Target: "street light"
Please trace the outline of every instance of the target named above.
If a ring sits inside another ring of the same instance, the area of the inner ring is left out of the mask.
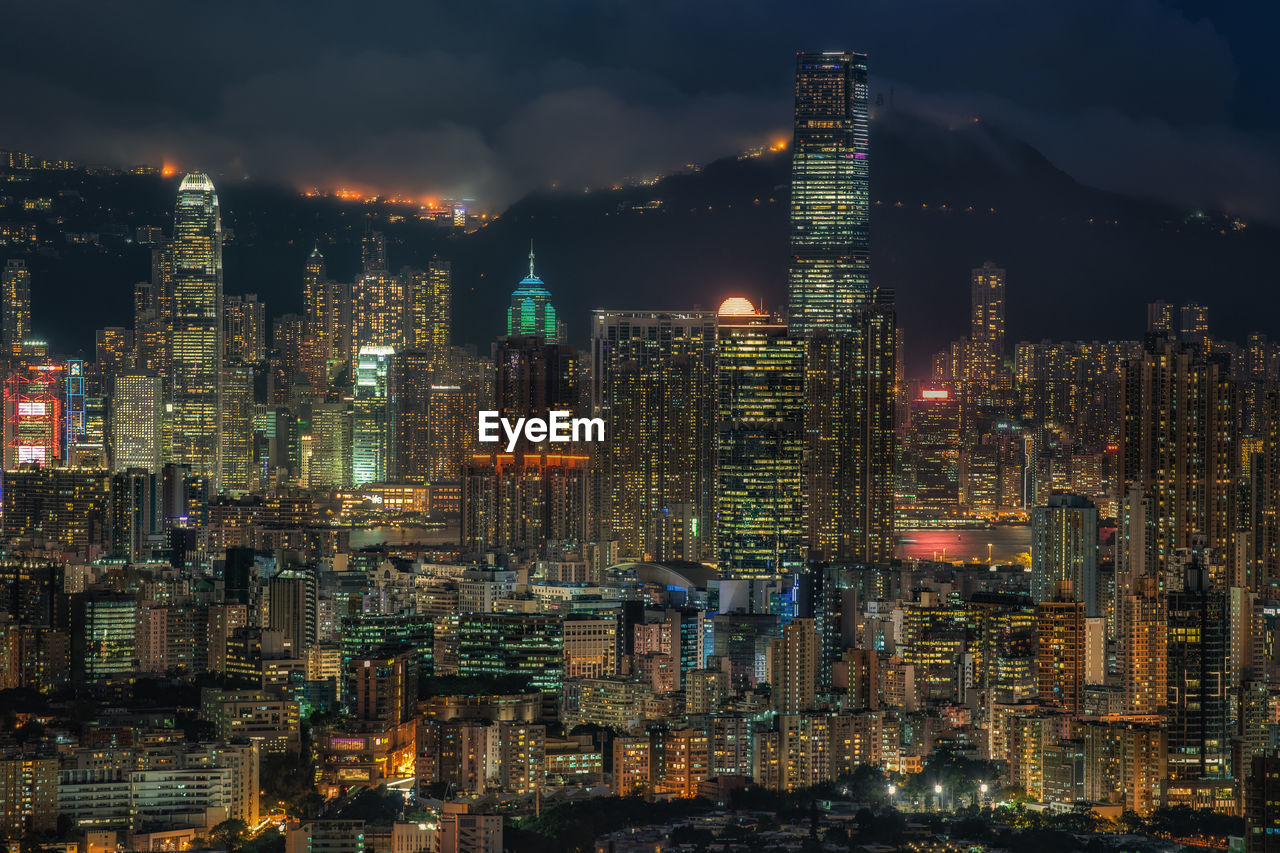
[[[934,792],[936,796],[936,808],[938,812],[942,811],[942,792],[943,790],[941,784],[934,784]]]

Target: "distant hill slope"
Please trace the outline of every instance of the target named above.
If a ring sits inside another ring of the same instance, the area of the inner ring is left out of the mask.
[[[968,330],[968,269],[990,259],[1009,269],[1008,316],[1011,339],[1137,337],[1142,333],[1143,304],[1156,298],[1207,303],[1216,333],[1237,338],[1255,330],[1276,334],[1271,293],[1280,270],[1280,229],[1255,224],[1238,231],[1225,216],[1194,217],[1166,205],[1130,199],[1080,185],[1030,147],[977,122],[949,129],[899,113],[881,113],[872,124],[872,264],[875,283],[895,289],[913,373],[925,369],[934,350]],[[576,345],[586,346],[591,309],[713,307],[727,295],[745,295],[777,308],[785,302],[789,156],[785,153],[713,162],[697,172],[671,176],[654,185],[580,193],[539,193],[529,196],[473,235],[457,235],[414,222],[376,223],[389,234],[391,266],[423,264],[434,253],[455,261],[455,338],[486,346],[502,329],[506,299],[526,268],[529,239],[534,239],[538,267]],[[227,293],[258,292],[272,315],[301,309],[301,262],[318,237],[335,278],[354,276],[367,208],[326,199],[308,199],[283,188],[219,178],[224,223],[235,232],[225,251]],[[147,251],[136,247],[94,253],[67,247],[29,259],[35,273],[35,327],[64,349],[91,348],[93,328],[130,322],[130,283],[148,274]],[[4,191],[12,198],[75,186],[81,200],[57,202],[67,230],[93,229],[105,221],[168,225],[175,182],[152,177],[76,177],[34,173],[30,185]],[[10,204],[0,220],[16,218]]]

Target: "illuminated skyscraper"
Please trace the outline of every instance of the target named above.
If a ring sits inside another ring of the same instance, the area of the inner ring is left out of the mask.
[[[882,293],[851,315],[852,332],[843,338],[818,329],[806,339],[804,483],[810,559],[884,563],[892,558],[894,542],[895,393],[896,317],[891,293]]]
[[[0,344],[6,352],[12,353],[20,346],[21,342],[31,335],[31,277],[24,260],[18,259],[11,259],[6,262],[3,274],[3,309],[0,321]]]
[[[1280,394],[1273,390],[1263,396],[1258,407],[1262,425],[1262,448],[1253,471],[1255,502],[1250,520],[1254,538],[1253,546],[1256,556],[1256,569],[1251,576],[1245,578],[1245,585],[1254,590],[1264,592],[1268,598],[1280,598]]]
[[[167,384],[170,379],[170,348],[172,341],[169,332],[169,325],[172,314],[172,300],[171,296],[172,276],[171,254],[168,249],[153,249],[153,274],[166,276],[163,282],[139,282],[134,285],[134,364],[137,369],[153,372],[162,377],[162,381]]]
[[[1206,546],[1215,554],[1234,555],[1239,501],[1235,493],[1240,464],[1237,390],[1224,359],[1200,354],[1194,347],[1181,346],[1165,338],[1153,338],[1141,355],[1127,362],[1123,376],[1118,478],[1122,492],[1133,488],[1150,501],[1148,522],[1153,532],[1153,565],[1146,567],[1157,578],[1165,576],[1176,549],[1192,547],[1195,535],[1204,535]],[[1214,585],[1223,585],[1225,578],[1213,577]]]
[[[8,471],[22,464],[51,465],[64,458],[64,402],[61,392],[62,369],[54,365],[41,365],[28,371],[12,372],[4,382],[4,469]]]
[[[788,623],[781,638],[772,640],[768,655],[768,669],[774,709],[781,714],[794,714],[815,708],[819,660],[817,631],[813,619],[797,618]]]
[[[354,284],[354,331],[351,343],[352,354],[351,361],[355,366],[361,349],[368,347],[403,349],[408,338],[406,331],[406,282],[402,277],[393,275],[384,270],[366,271]]]
[[[327,331],[321,321],[327,312],[326,290],[327,268],[324,256],[316,245],[308,256],[304,266],[303,293],[305,314],[309,322],[318,326],[312,333],[317,337],[322,337]]]
[[[714,552],[714,513],[715,361],[716,315],[712,312],[651,312],[617,313],[596,310],[593,319],[592,352],[592,415],[606,421],[606,441],[597,447],[601,481],[596,510],[602,539],[617,537],[621,556],[634,558],[708,560]]]
[[[385,236],[382,232],[367,230],[362,237],[361,252],[363,273],[385,272],[389,269],[386,248]]]
[[[309,255],[304,268],[304,303],[306,336],[301,357],[302,367],[317,394],[327,393],[329,380],[338,374],[351,357],[353,313],[352,287],[350,283],[329,281],[324,255],[316,247]]]
[[[464,458],[468,459],[476,440],[477,413],[481,407],[480,401],[485,400],[483,408],[488,408],[493,397],[493,368],[487,360],[477,358],[474,352],[464,348],[452,347],[449,351],[445,369],[434,374],[427,406],[428,428],[428,481],[433,482],[458,482]]]
[[[151,474],[159,473],[163,464],[161,451],[162,429],[162,383],[157,375],[146,373],[126,373],[116,377],[111,398],[111,458],[113,471],[123,471],[130,468],[140,468]]]
[[[521,676],[530,680],[532,686],[545,692],[558,693],[561,687],[564,669],[564,646],[561,618],[544,615],[465,613],[458,617],[457,640],[458,675],[465,677]]]
[[[224,312],[224,337],[227,361],[249,365],[265,361],[266,355],[266,323],[265,306],[254,293],[242,296],[234,295],[226,297]]]
[[[368,656],[353,658],[349,664],[351,677],[355,684],[355,715],[358,720],[382,722],[397,726],[411,718],[415,711],[418,693],[419,669],[415,650],[407,646],[381,648]]]
[[[717,369],[717,555],[721,571],[738,575],[777,574],[802,564],[805,531],[802,499],[801,466],[804,437],[804,342],[788,336],[786,325],[780,318],[759,312],[745,299],[733,298],[720,305],[718,320]]]
[[[394,348],[367,346],[360,349],[357,365],[352,427],[352,484],[358,486],[372,482],[386,481],[389,456],[388,387],[388,371]]]
[[[970,340],[989,344],[995,354],[1003,355],[1005,347],[1005,269],[997,268],[992,262],[985,262],[983,266],[972,270],[971,308],[972,312]]]
[[[530,452],[512,454],[501,453],[475,454],[462,471],[462,545],[465,552],[478,555],[491,551],[543,553],[547,542],[579,543],[586,540],[589,456]]]
[[[75,596],[72,601],[74,633],[72,639],[72,656],[74,675],[77,682],[130,673],[135,669],[135,634],[138,608],[136,597],[132,595],[110,595],[84,593]]]
[[[427,353],[436,369],[442,369],[447,359],[451,334],[452,269],[449,261],[432,259],[427,270],[406,270],[401,274],[408,279],[408,288],[411,315],[409,327],[412,348]]]
[[[1078,714],[1082,707],[1085,682],[1086,633],[1084,604],[1076,601],[1048,601],[1037,604],[1035,614],[1037,630],[1037,676],[1040,700],[1071,714]]]
[[[95,338],[95,356],[93,370],[101,380],[109,380],[133,366],[134,345],[132,331],[123,327],[105,327],[96,331]]]
[[[254,406],[254,372],[252,367],[238,364],[226,366],[223,370],[223,399],[220,464],[220,481],[222,490],[242,494],[258,490],[259,480],[255,466],[255,453],[253,424]]]
[[[1077,495],[1052,495],[1047,506],[1036,506],[1032,511],[1032,568],[1031,585],[1032,599],[1038,603],[1055,599],[1061,595],[1084,604],[1087,616],[1096,617],[1099,611],[1097,558],[1098,550],[1098,511],[1091,502]]]
[[[793,334],[805,335],[820,327],[840,338],[854,331],[853,312],[871,296],[869,248],[869,117],[866,55],[849,52],[827,53],[797,53],[790,226],[789,317]]]
[[[430,422],[433,376],[431,358],[427,353],[417,350],[394,354],[391,360],[388,377],[388,402],[392,435],[392,453],[389,462],[389,475],[393,480],[426,483],[430,481]]]
[[[529,256],[529,274],[518,285],[511,297],[511,303],[507,313],[507,336],[538,335],[549,344],[565,343],[566,338],[563,322],[559,320],[554,307],[550,301],[551,294],[534,270],[534,254],[531,244]]]
[[[1121,652],[1120,658],[1121,680],[1125,693],[1124,713],[1136,715],[1151,715],[1163,712],[1166,703],[1167,643],[1165,607],[1155,578],[1141,575],[1134,581],[1131,592],[1121,600],[1120,636]]]
[[[1172,779],[1222,778],[1229,775],[1231,749],[1229,730],[1228,624],[1225,592],[1212,588],[1206,569],[1196,561],[1187,568],[1183,588],[1169,593],[1167,597],[1167,618],[1166,725],[1168,732],[1168,771]]]
[[[308,469],[308,486],[313,489],[337,489],[352,486],[352,412],[344,402],[336,401],[314,404],[310,423],[311,453]]]
[[[967,379],[980,379],[986,390],[997,384],[1005,351],[1005,269],[997,268],[992,262],[985,262],[982,267],[973,269],[971,276],[971,324],[969,354],[971,363],[966,366]]]
[[[172,460],[190,467],[193,474],[211,477],[217,489],[219,442],[222,405],[221,394],[223,284],[222,239],[218,198],[212,183],[206,174],[190,173],[180,183],[174,218],[173,259],[173,291],[171,336]]]
[[[110,544],[110,474],[104,470],[74,469],[47,467],[26,467],[6,472],[4,482],[5,511],[3,517],[3,534],[6,539],[31,537],[40,534],[49,542],[82,555],[88,555]]]
[[[292,642],[294,653],[298,656],[317,641],[319,628],[318,585],[316,570],[309,568],[281,569],[268,583],[269,608],[268,613],[270,630],[283,632],[284,638]]]
[[[306,321],[301,315],[289,313],[278,316],[273,320],[272,335],[272,352],[269,362],[273,404],[287,402],[289,391],[300,378],[305,380],[304,359],[308,339]]]

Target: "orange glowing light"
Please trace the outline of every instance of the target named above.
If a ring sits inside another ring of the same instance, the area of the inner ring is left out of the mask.
[[[177,167],[175,165],[166,163],[162,166],[161,173],[162,177],[172,177],[176,175],[178,171]]]
[[[743,297],[731,297],[724,300],[719,307],[718,316],[746,317],[755,316],[757,313],[753,304],[747,299]]]

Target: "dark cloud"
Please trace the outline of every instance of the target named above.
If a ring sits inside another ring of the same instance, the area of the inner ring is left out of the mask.
[[[1235,9],[1219,28],[1213,7],[1134,0],[1055,2],[912,0],[796,4],[770,0],[417,3],[272,3],[175,4],[142,0],[123,5],[80,2],[23,4],[7,12],[9,37],[0,57],[0,114],[6,118],[1,144],[82,159],[126,163],[170,158],[182,165],[276,177],[300,185],[348,183],[399,192],[471,195],[498,205],[545,184],[594,185],[723,154],[786,132],[793,50],[855,48],[871,52],[875,88],[926,112],[981,115],[1023,135],[1074,176],[1102,187],[1280,220],[1280,174],[1274,111],[1258,107],[1278,77],[1256,54],[1268,49]]]

